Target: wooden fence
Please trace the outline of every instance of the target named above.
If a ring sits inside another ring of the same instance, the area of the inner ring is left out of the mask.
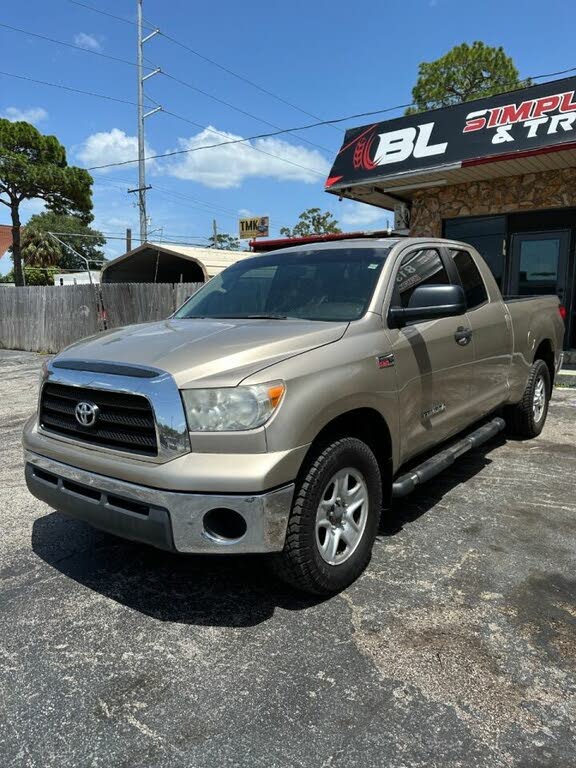
[[[103,330],[141,322],[159,320],[169,316],[192,294],[200,287],[202,283],[166,284],[136,283],[100,284],[96,285],[13,287],[0,285],[0,348],[52,353],[57,352],[73,342]]]

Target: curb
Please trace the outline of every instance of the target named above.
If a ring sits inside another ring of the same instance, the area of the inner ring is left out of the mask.
[[[554,385],[565,388],[576,388],[576,370],[561,370],[555,377]]]

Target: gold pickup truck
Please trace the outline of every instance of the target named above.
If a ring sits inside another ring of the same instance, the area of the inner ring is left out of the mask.
[[[105,332],[72,345],[44,366],[37,414],[27,422],[24,432],[26,479],[31,492],[55,509],[117,535],[181,553],[266,553],[276,572],[297,588],[322,595],[339,591],[356,579],[368,564],[382,511],[389,508],[392,496],[402,496],[455,461],[458,456],[504,430],[524,438],[536,437],[543,428],[554,379],[560,365],[565,322],[556,296],[504,300],[485,262],[471,246],[448,240],[389,237],[292,247],[239,261],[206,284],[169,319]]]

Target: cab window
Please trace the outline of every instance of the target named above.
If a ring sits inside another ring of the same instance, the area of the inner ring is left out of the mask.
[[[403,258],[396,276],[396,281],[393,302],[394,306],[405,308],[409,305],[410,299],[415,288],[424,285],[447,285],[451,283],[438,251],[434,249],[419,249],[408,254]]]
[[[473,258],[469,252],[463,250],[451,249],[450,252],[459,275],[465,295],[468,309],[473,309],[485,303],[488,299],[487,293],[483,279]]]

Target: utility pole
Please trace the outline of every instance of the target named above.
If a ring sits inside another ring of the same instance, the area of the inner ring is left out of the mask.
[[[137,0],[137,53],[138,101],[138,159],[139,173],[138,188],[128,192],[138,192],[138,199],[140,226],[140,243],[144,243],[147,239],[146,191],[152,187],[146,186],[145,171],[145,119],[161,110],[161,105],[147,112],[144,112],[144,84],[147,79],[160,72],[160,68],[156,68],[144,75],[143,50],[144,44],[160,32],[157,28],[143,38],[143,0]]]
[[[213,238],[214,248],[218,248],[217,231],[217,224],[216,219],[213,219]]]

